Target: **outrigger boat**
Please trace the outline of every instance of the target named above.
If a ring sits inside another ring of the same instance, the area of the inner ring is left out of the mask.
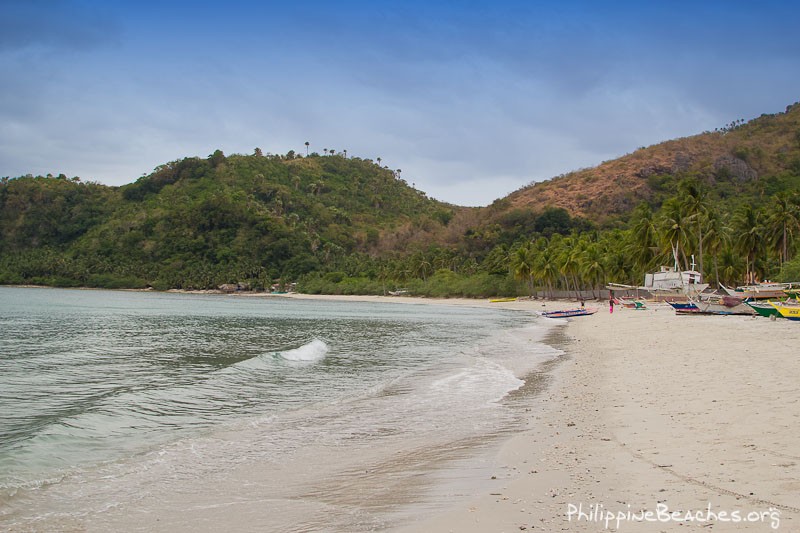
[[[750,307],[760,316],[768,318],[773,316],[777,317],[781,317],[780,312],[772,305],[770,301],[765,302],[753,301],[745,301],[744,303]]]
[[[629,299],[620,297],[618,298],[614,297],[615,304],[627,309],[642,310],[647,309],[646,305],[644,300],[638,299]]]
[[[548,318],[567,318],[571,317],[591,315],[597,312],[599,308],[577,308],[573,309],[569,309],[557,311],[549,311],[541,312],[541,315]]]
[[[686,302],[668,302],[675,310],[677,314],[748,315],[755,315],[754,309],[744,303],[741,299],[729,296],[711,295],[704,295],[700,298],[691,298]]]
[[[780,315],[784,318],[795,321],[800,321],[800,305],[794,305],[783,303],[768,302],[780,313]]]
[[[779,299],[787,297],[787,291],[791,291],[795,283],[770,283],[758,283],[751,285],[740,286],[732,289],[720,284],[723,290],[729,295],[737,298],[754,300],[761,299]]]

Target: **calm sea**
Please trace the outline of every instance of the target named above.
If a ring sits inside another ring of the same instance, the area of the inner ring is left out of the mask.
[[[403,512],[426,500],[442,501],[466,491],[463,477],[482,476],[481,468],[491,468],[479,454],[493,438],[515,428],[521,413],[509,396],[538,365],[560,353],[541,342],[546,329],[541,320],[522,312],[467,307],[101,291],[0,288],[0,529],[35,530],[234,530],[247,531],[370,530],[394,526],[410,517]]]

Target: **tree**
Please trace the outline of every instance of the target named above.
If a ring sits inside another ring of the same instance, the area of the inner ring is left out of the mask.
[[[655,260],[658,256],[659,244],[659,234],[651,207],[646,203],[641,203],[634,210],[631,222],[630,240],[627,247],[629,255],[633,258],[635,266],[643,272],[646,272],[655,266]]]
[[[530,242],[526,242],[518,247],[512,252],[510,260],[510,267],[516,279],[525,280],[528,284],[530,296],[534,297],[534,280],[533,276],[535,260],[535,249]]]
[[[745,283],[755,283],[758,277],[756,271],[756,259],[758,255],[763,249],[764,237],[763,214],[759,211],[749,204],[745,204],[737,212],[734,217],[734,231],[737,236],[734,245],[736,249],[746,257],[745,274]]]
[[[311,142],[307,141],[304,143],[306,148],[307,156],[309,155],[309,149],[310,143]]]
[[[606,269],[604,263],[605,254],[598,243],[594,242],[587,244],[581,251],[579,257],[579,267],[581,276],[590,286],[594,297],[594,290],[604,285]]]
[[[694,225],[697,230],[698,272],[704,275],[703,262],[703,228],[709,208],[709,203],[707,190],[698,179],[692,178],[682,181],[679,185],[679,189],[680,201],[684,210],[688,220]]]
[[[216,168],[220,165],[225,162],[225,155],[221,150],[217,149],[212,154],[208,156],[208,160],[212,167]]]
[[[690,241],[690,235],[689,228],[691,220],[686,211],[685,206],[676,196],[667,200],[662,207],[660,224],[662,237],[664,246],[669,248],[670,252],[676,256],[675,260],[679,262],[682,260],[681,268],[685,270],[689,269],[688,259],[686,249]]]
[[[547,287],[549,296],[553,298],[555,286],[558,282],[559,276],[559,268],[557,260],[557,248],[561,238],[561,234],[557,234],[549,241],[543,237],[538,239],[535,243],[538,252],[534,264],[534,278],[543,282]]]
[[[709,210],[706,217],[705,224],[705,238],[707,246],[706,248],[708,252],[712,256],[715,280],[718,285],[721,281],[719,267],[719,256],[725,248],[730,246],[730,230],[726,225],[718,210]]]
[[[766,232],[770,238],[770,242],[779,256],[780,264],[790,260],[791,245],[795,234],[800,228],[800,207],[797,202],[797,195],[784,192],[773,196],[769,216],[766,221]]]

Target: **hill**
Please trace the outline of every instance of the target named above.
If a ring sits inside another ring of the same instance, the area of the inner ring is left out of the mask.
[[[436,239],[459,208],[433,200],[409,186],[392,171],[367,160],[338,155],[298,157],[292,152],[284,156],[242,155],[225,156],[219,150],[205,159],[187,158],[162,165],[134,183],[117,188],[58,177],[26,177],[4,181],[0,187],[0,274],[5,282],[38,282],[49,284],[109,285],[202,288],[243,280],[262,287],[281,277],[293,279],[354,253],[378,253]]]
[[[800,105],[791,105],[785,112],[733,123],[717,131],[661,143],[608,162],[525,187],[485,208],[458,207],[430,199],[389,169],[369,160],[335,154],[285,155],[225,155],[218,150],[206,158],[186,158],[161,165],[150,174],[119,188],[57,176],[0,179],[0,283],[35,283],[47,285],[202,289],[235,283],[257,289],[297,280],[306,292],[376,293],[402,287],[418,294],[485,296],[596,289],[609,281],[637,284],[645,273],[678,257],[685,268],[695,259],[707,279],[727,284],[757,278],[800,278],[796,236],[800,234]]]
[[[571,172],[544,182],[531,184],[498,201],[490,209],[497,216],[513,209],[523,209],[541,212],[548,207],[564,208],[570,215],[588,218],[600,223],[612,217],[628,213],[642,200],[658,206],[667,193],[674,192],[674,181],[690,176],[697,177],[719,192],[720,196],[763,194],[764,177],[775,179],[788,172],[795,176],[800,174],[800,105],[794,103],[783,113],[762,116],[748,122],[736,121],[716,131],[664,142],[601,164],[595,167]]]

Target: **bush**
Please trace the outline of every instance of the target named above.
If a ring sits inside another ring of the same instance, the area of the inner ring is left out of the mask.
[[[144,280],[130,276],[119,276],[111,274],[100,274],[90,276],[87,281],[87,286],[96,288],[115,289],[142,289],[147,287],[148,283]]]

